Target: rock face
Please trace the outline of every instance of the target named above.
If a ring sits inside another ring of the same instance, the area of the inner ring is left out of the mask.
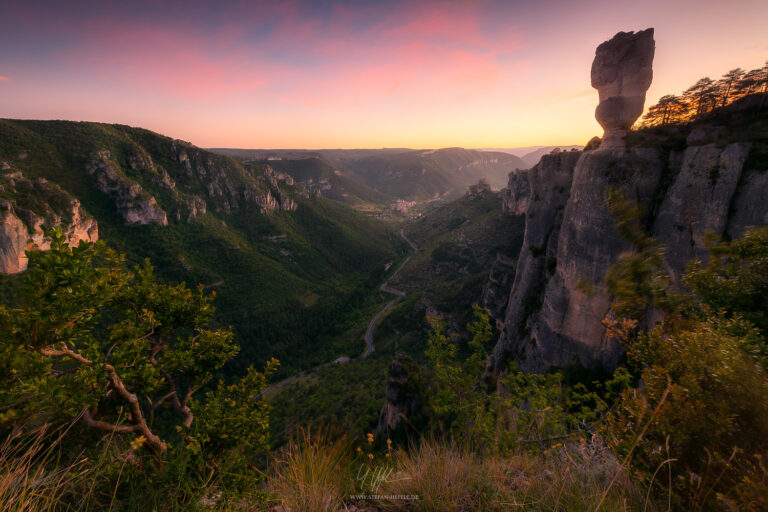
[[[733,143],[720,148],[713,144],[688,146],[682,153],[682,161],[677,178],[664,198],[653,226],[653,234],[666,248],[667,269],[674,281],[679,282],[686,263],[695,258],[706,261],[708,253],[704,241],[706,233],[711,232],[717,235],[724,235],[729,219],[729,210],[747,158],[751,143]],[[744,192],[753,194],[760,190],[760,186],[746,188]],[[748,224],[760,224],[747,221]]]
[[[102,150],[94,153],[86,165],[86,170],[96,178],[96,187],[114,200],[117,211],[121,214],[128,224],[145,224],[156,223],[164,226],[168,224],[166,212],[159,207],[155,198],[143,190],[140,184],[126,177],[122,172],[119,165],[115,163],[109,150]]]
[[[559,230],[571,183],[573,169],[581,153],[575,152],[544,155],[538,164],[527,172],[531,189],[531,197],[526,213],[526,228],[504,319],[501,336],[489,358],[489,370],[495,375],[505,367],[516,348],[518,339],[527,339],[526,332],[529,317],[540,307],[537,303],[540,299],[547,277],[554,270],[554,266]]]
[[[733,238],[741,238],[748,227],[768,226],[768,170],[759,171],[754,169],[748,169],[742,176],[741,181],[732,200],[732,213],[726,231],[727,235]]]
[[[598,90],[600,102],[596,109],[595,117],[605,131],[600,149],[621,149],[625,147],[627,131],[643,112],[646,92],[652,82],[652,65],[655,49],[652,28],[640,32],[618,33],[611,39],[598,46],[591,70],[591,85]]]
[[[521,215],[526,214],[531,198],[531,187],[529,181],[529,170],[517,170],[509,174],[509,180],[507,188],[502,192],[503,210],[506,214]]]
[[[42,179],[34,181],[25,178],[19,171],[0,176],[0,273],[10,274],[26,271],[28,259],[24,252],[28,250],[47,250],[51,244],[45,237],[45,230],[59,226],[70,245],[77,245],[81,240],[92,241],[98,240],[98,226],[95,220],[86,215],[79,202],[57,186]]]
[[[388,372],[386,391],[386,402],[381,412],[375,434],[391,435],[396,432],[405,432],[417,422],[421,407],[420,377],[418,367],[408,355],[403,352],[397,352]]]
[[[720,236],[741,237],[747,228],[768,226],[768,169],[761,168],[765,160],[749,157],[758,140],[739,142],[738,137],[750,137],[723,126],[692,125],[684,142],[676,131],[674,140],[649,139],[630,148],[610,149],[618,139],[608,131],[628,128],[630,121],[623,113],[624,128],[606,123],[606,135],[600,150],[547,155],[528,173],[529,197],[524,208],[517,207],[528,192],[517,174],[511,175],[505,210],[526,212],[525,240],[517,263],[499,339],[488,360],[485,377],[491,386],[514,359],[522,370],[538,372],[576,362],[589,367],[615,368],[623,352],[616,342],[606,337],[601,321],[610,310],[611,298],[604,283],[604,275],[623,253],[637,250],[617,234],[614,217],[605,203],[609,191],[617,189],[639,205],[644,213],[643,223],[665,249],[665,267],[677,284],[691,258],[706,259],[705,235],[710,232]],[[607,70],[605,50],[620,47],[632,62],[649,63],[653,53],[651,31],[620,35],[598,49],[597,68]],[[628,106],[637,104],[619,99],[607,105]],[[498,279],[489,279],[488,287],[499,286]],[[644,94],[644,88],[636,93],[635,100]],[[601,108],[607,96],[601,92]]]
[[[84,167],[95,179],[94,185],[113,200],[118,212],[128,224],[152,224],[167,225],[170,218],[180,222],[189,222],[209,212],[228,213],[241,208],[250,208],[263,213],[278,210],[296,210],[297,204],[284,189],[294,183],[292,179],[267,165],[259,175],[255,169],[243,168],[232,160],[200,150],[187,142],[173,140],[165,151],[155,148],[155,160],[140,144],[133,144],[122,152],[128,154],[119,158],[107,149],[93,151]],[[162,199],[162,206],[156,198]]]
[[[480,305],[488,310],[491,318],[496,320],[497,328],[502,329],[504,316],[509,296],[509,290],[514,279],[516,264],[517,261],[502,254],[497,254],[489,272],[488,280],[483,287],[480,301]]]

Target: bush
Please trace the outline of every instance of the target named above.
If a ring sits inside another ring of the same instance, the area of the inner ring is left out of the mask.
[[[630,465],[635,476],[660,495],[665,495],[680,508],[700,510],[726,505],[747,510],[766,496],[762,461],[765,454],[764,440],[768,434],[768,309],[764,306],[768,284],[768,228],[747,231],[745,238],[724,243],[709,235],[710,263],[691,262],[683,280],[689,291],[674,288],[663,267],[663,249],[639,226],[640,211],[615,193],[610,199],[620,232],[640,250],[623,255],[609,273],[607,283],[616,299],[612,309],[615,317],[604,320],[610,335],[620,338],[627,352],[629,365],[641,381],[638,389],[626,390],[605,428],[606,439]],[[654,310],[665,318],[646,334],[637,328]]]

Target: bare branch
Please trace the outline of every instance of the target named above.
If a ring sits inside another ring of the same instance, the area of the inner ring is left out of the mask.
[[[116,425],[105,421],[95,420],[88,409],[83,409],[81,416],[84,421],[88,426],[109,432],[120,433],[134,433],[139,431],[138,425]]]

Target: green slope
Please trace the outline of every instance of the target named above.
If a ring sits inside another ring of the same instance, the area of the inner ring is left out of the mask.
[[[377,287],[386,262],[395,258],[404,245],[391,227],[336,201],[312,197],[302,187],[277,181],[267,166],[249,165],[140,128],[83,122],[0,120],[0,160],[30,178],[46,178],[80,200],[86,211],[98,221],[100,236],[135,263],[150,257],[161,279],[204,285],[217,292],[218,321],[233,325],[244,350],[235,365],[260,364],[269,357],[278,357],[282,362],[282,374],[335,357],[343,348],[330,343],[357,314],[358,305]],[[167,215],[168,226],[127,224],[114,197],[98,189],[97,176],[86,171],[98,152],[109,151],[109,164],[121,181],[141,188],[141,198],[152,196]],[[190,217],[189,204],[194,199],[205,201],[207,211]],[[266,210],[258,204],[266,197],[291,209]],[[5,289],[14,278],[4,277]]]
[[[271,425],[274,445],[283,444],[298,427],[312,421],[312,425],[325,425],[337,434],[372,431],[383,405],[386,386],[386,371],[396,351],[405,351],[421,364],[425,362],[424,352],[427,348],[428,326],[424,316],[429,309],[445,316],[450,331],[459,333],[470,319],[472,304],[478,303],[492,264],[498,253],[513,259],[519,254],[524,232],[524,217],[504,215],[498,193],[486,192],[478,197],[472,198],[465,196],[436,208],[405,225],[404,232],[419,248],[390,283],[392,287],[409,292],[377,323],[374,335],[375,350],[368,359],[351,361],[347,364],[326,367],[280,389],[272,398],[275,405]],[[350,326],[349,335],[361,339],[371,318],[392,295],[381,293],[379,305],[369,307],[368,318]],[[467,351],[465,339],[460,341],[460,349]]]

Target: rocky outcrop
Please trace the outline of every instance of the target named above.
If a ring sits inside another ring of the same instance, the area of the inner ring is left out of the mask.
[[[128,224],[145,224],[156,223],[164,226],[168,224],[166,212],[159,207],[155,198],[143,190],[141,185],[125,176],[120,167],[113,159],[110,150],[101,150],[93,153],[86,164],[86,169],[88,173],[95,177],[95,184],[98,189],[112,198],[118,212],[125,219]]]
[[[477,184],[470,185],[467,189],[466,197],[469,199],[478,199],[484,197],[487,193],[491,191],[491,188],[487,181],[480,179]]]
[[[499,339],[488,360],[486,376],[492,386],[513,360],[525,371],[542,371],[576,362],[589,367],[615,368],[623,352],[616,341],[606,337],[602,321],[610,309],[611,299],[603,278],[622,253],[637,250],[617,234],[614,217],[605,203],[609,192],[617,189],[640,206],[645,216],[641,221],[665,249],[665,267],[678,286],[689,261],[696,258],[706,261],[706,233],[732,237],[741,236],[748,227],[768,225],[768,169],[757,168],[764,159],[749,157],[759,139],[749,140],[751,131],[698,123],[688,128],[688,137],[682,143],[680,128],[670,129],[670,141],[655,133],[629,148],[610,149],[617,139],[606,130],[606,137],[615,139],[597,150],[576,153],[577,160],[557,161],[545,158],[529,172],[530,198],[527,208],[525,239],[520,253]],[[517,177],[510,176],[509,198],[522,188]],[[641,57],[631,57],[644,62],[653,44],[649,33]],[[559,187],[565,187],[565,193],[553,192]],[[614,40],[630,37],[620,34]],[[635,40],[642,32],[629,38]]]
[[[591,85],[599,91],[599,103],[595,112],[595,117],[605,131],[600,149],[621,149],[626,147],[626,136],[629,129],[643,112],[646,92],[652,82],[652,65],[655,49],[652,28],[640,32],[618,33],[611,39],[598,46],[591,70]]]
[[[8,211],[0,213],[0,272],[6,274],[11,274],[24,271],[27,267],[27,260],[25,253],[30,237],[26,227],[20,219]]]
[[[50,242],[45,236],[46,230],[56,227],[60,227],[69,244],[75,246],[82,240],[89,241],[98,241],[98,226],[95,220],[89,217],[81,207],[80,202],[57,186],[41,178],[34,181],[29,180],[19,172],[12,172],[0,177],[0,273],[10,274],[26,271],[28,259],[24,252],[28,250],[47,250],[50,246]]]
[[[507,364],[512,356],[516,356],[517,339],[526,338],[529,319],[539,308],[547,276],[551,274],[554,268],[558,236],[563,214],[571,184],[573,170],[581,153],[577,152],[545,154],[536,166],[528,171],[531,190],[530,201],[526,211],[526,228],[504,319],[501,336],[489,358],[489,372],[494,375],[498,374]]]
[[[420,375],[418,367],[410,357],[403,352],[396,352],[395,357],[389,368],[386,387],[386,402],[381,412],[375,434],[393,435],[395,433],[407,433],[409,429],[418,423],[422,405]]]
[[[526,213],[531,199],[531,187],[529,181],[529,171],[525,170],[517,170],[509,174],[509,179],[507,188],[502,191],[502,207],[504,212],[513,215],[522,215]]]

